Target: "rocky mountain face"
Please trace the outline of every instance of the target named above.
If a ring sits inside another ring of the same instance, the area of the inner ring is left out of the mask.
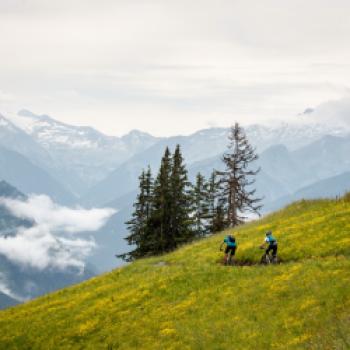
[[[22,110],[16,115],[11,115],[11,122],[28,135],[43,149],[49,154],[53,161],[46,165],[51,171],[56,173],[59,178],[64,180],[71,192],[78,196],[88,188],[104,178],[107,174],[114,170],[121,163],[135,154],[149,147],[158,141],[158,139],[148,134],[136,131],[133,131],[122,137],[108,136],[90,127],[69,125],[58,121],[46,115],[38,115],[26,110]]]

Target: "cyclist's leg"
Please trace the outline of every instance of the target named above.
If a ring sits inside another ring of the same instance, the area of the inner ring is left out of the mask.
[[[229,254],[229,250],[227,246],[225,250],[224,260],[224,264],[227,265],[228,261]]]
[[[277,263],[277,254],[278,246],[276,245],[272,247],[272,258],[274,263]]]
[[[229,264],[231,265],[233,263],[234,259],[235,251],[236,251],[236,247],[230,247],[229,252],[230,250],[229,257]]]
[[[273,248],[269,245],[267,249],[266,248],[266,252],[265,255],[266,253],[265,259],[266,257],[266,262],[269,263],[271,262],[271,258],[270,253],[272,249],[273,251]]]
[[[278,246],[276,245],[272,247],[272,254],[275,259],[277,256],[277,254]]]
[[[269,255],[270,251],[274,249],[269,245],[265,252],[268,257]]]
[[[232,256],[232,252],[231,249],[229,249],[227,257],[227,265],[230,265],[231,263]]]

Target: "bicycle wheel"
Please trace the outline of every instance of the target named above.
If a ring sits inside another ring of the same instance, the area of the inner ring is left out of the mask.
[[[261,260],[261,264],[268,265],[271,263],[269,255],[265,253],[262,257]]]
[[[230,252],[227,254],[226,265],[227,266],[229,266],[231,257],[231,253]]]

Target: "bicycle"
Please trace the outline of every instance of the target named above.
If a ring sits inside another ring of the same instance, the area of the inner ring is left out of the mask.
[[[233,266],[235,262],[234,261],[234,255],[232,254],[232,250],[230,249],[228,253],[227,253],[225,257],[224,264],[226,266]],[[220,251],[223,251],[223,249],[220,249]]]
[[[278,260],[277,261],[277,256],[273,256],[270,252],[268,253],[267,254],[266,250],[261,258],[261,264],[265,265],[276,264],[277,264]],[[260,249],[265,249],[264,247],[260,247]]]

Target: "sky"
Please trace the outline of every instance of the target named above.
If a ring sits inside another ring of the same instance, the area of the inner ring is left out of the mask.
[[[93,126],[109,135],[122,135],[133,129],[143,130],[158,136],[190,133],[211,126],[228,126],[237,120],[244,124],[264,122],[271,120],[293,120],[306,108],[325,104],[329,101],[350,98],[350,2],[346,0],[215,0],[188,1],[182,0],[0,0],[0,114],[26,108],[38,114],[47,114],[59,120],[72,124]]]

